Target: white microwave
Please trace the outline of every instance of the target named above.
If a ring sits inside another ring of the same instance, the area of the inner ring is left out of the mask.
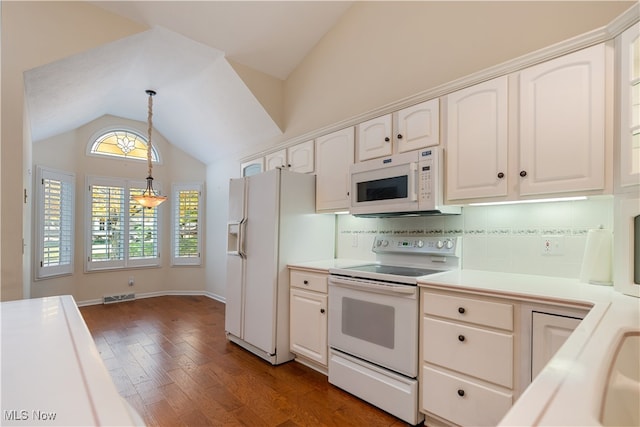
[[[424,149],[356,163],[351,166],[351,196],[350,213],[356,216],[369,216],[374,217],[428,215],[461,214],[461,208],[457,206],[444,206],[442,202],[443,196],[443,175],[441,159],[441,148],[433,147]]]

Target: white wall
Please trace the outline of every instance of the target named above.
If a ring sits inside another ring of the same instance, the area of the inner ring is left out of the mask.
[[[326,126],[386,105],[479,71],[603,26],[631,6],[634,2],[526,2],[386,1],[356,2],[295,70],[285,82],[285,138]]]
[[[575,201],[497,206],[480,206],[464,207],[462,215],[450,216],[378,219],[361,218],[345,215],[338,216],[338,256],[343,258],[364,259],[376,259],[370,248],[376,233],[424,234],[434,236],[460,236],[462,240],[462,268],[470,269],[575,278],[579,277],[588,229],[603,228],[613,231],[613,197],[603,197],[582,201]],[[561,243],[562,255],[543,255],[543,243],[548,237]]]
[[[1,121],[1,161],[2,187],[0,193],[2,199],[0,217],[2,232],[1,248],[2,268],[0,279],[0,288],[2,301],[23,298],[24,281],[30,279],[23,277],[23,268],[30,268],[28,259],[23,259],[23,218],[27,221],[25,228],[30,226],[28,211],[23,212],[23,188],[27,189],[30,198],[30,188],[22,187],[29,179],[26,167],[32,162],[24,157],[29,155],[29,148],[23,147],[32,143],[29,136],[24,134],[24,128],[29,125],[24,108],[24,82],[23,75],[25,71],[144,30],[145,27],[109,13],[85,2],[32,2],[4,1],[0,3],[1,11],[2,74]],[[31,250],[30,241],[26,239],[24,253]]]
[[[127,120],[111,116],[105,116],[75,130],[33,144],[33,170],[38,165],[76,173],[75,246],[74,269],[73,275],[34,281],[31,284],[31,297],[41,297],[53,295],[70,294],[79,302],[98,300],[104,295],[134,292],[138,294],[149,294],[168,291],[204,291],[205,266],[170,266],[171,232],[171,218],[172,208],[170,199],[158,208],[161,234],[161,267],[84,273],[87,197],[86,176],[121,177],[144,180],[148,168],[144,161],[88,156],[86,152],[88,146],[99,133],[116,125],[136,130],[142,135],[146,134],[146,123]],[[160,155],[162,163],[153,166],[154,188],[170,197],[172,183],[206,182],[206,166],[170,144],[158,131],[153,133],[153,143]],[[135,286],[128,287],[128,278],[134,276]]]
[[[206,290],[209,295],[220,300],[224,300],[226,293],[226,262],[227,256],[226,251],[227,235],[229,179],[239,177],[239,164],[223,159],[207,167],[207,209],[207,220],[206,225],[207,229],[206,281]]]

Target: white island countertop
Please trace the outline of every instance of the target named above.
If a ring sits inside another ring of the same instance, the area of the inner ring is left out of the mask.
[[[457,270],[422,277],[418,284],[445,289],[479,293],[528,301],[568,304],[590,308],[588,314],[546,366],[523,393],[501,421],[502,426],[529,426],[536,425],[573,426],[600,425],[602,402],[610,364],[615,352],[618,341],[625,332],[640,329],[640,299],[619,293],[609,286],[600,286],[581,283],[574,279],[470,270]]]
[[[36,425],[59,426],[122,426],[141,425],[142,421],[138,414],[121,398],[108,372],[71,295],[4,302],[0,304],[1,326],[1,401],[2,425],[32,426]]]

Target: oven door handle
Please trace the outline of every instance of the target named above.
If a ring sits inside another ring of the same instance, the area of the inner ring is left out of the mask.
[[[329,281],[329,285],[359,290],[363,290],[390,295],[415,295],[416,291],[416,286],[406,285],[397,285],[378,282],[361,279],[353,279],[341,277],[330,276]]]

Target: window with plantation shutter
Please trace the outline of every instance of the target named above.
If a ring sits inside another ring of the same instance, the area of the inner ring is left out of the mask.
[[[88,201],[88,218],[90,234],[88,232],[86,270],[90,271],[123,268],[158,266],[160,254],[159,243],[158,208],[144,208],[136,203],[132,196],[141,194],[144,190],[146,183],[110,178],[88,177],[89,194]]]
[[[37,216],[36,245],[36,278],[41,279],[54,276],[73,274],[74,241],[75,179],[74,174],[41,167],[37,167],[36,171],[37,199]]]
[[[202,184],[175,184],[172,189],[172,203],[173,207],[172,224],[172,265],[201,265],[202,225]]]

